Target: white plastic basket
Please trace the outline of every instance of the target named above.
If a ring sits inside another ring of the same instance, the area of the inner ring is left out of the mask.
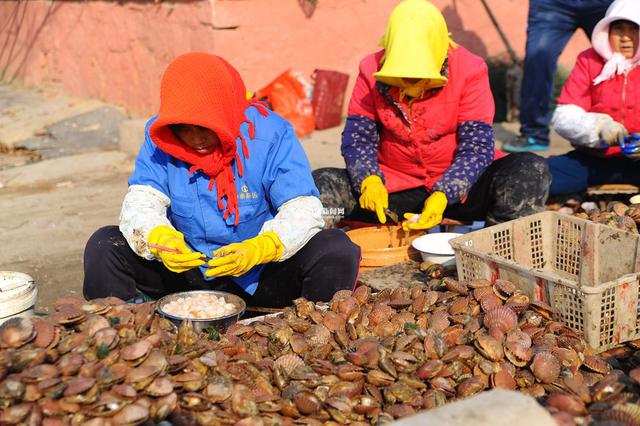
[[[32,277],[24,273],[11,271],[0,271],[0,319],[3,321],[18,314],[29,315],[33,313],[37,297],[37,288]]]
[[[492,280],[501,279],[509,280],[533,300],[545,302],[552,307],[556,318],[575,330],[582,332],[587,343],[598,352],[612,348],[623,342],[640,338],[638,285],[640,277],[640,236],[589,221],[553,212],[544,212],[515,220],[464,235],[449,241],[455,252],[458,277],[465,280],[484,278]]]

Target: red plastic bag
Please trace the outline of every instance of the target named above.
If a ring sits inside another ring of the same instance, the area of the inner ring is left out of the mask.
[[[289,69],[280,75],[273,81],[265,87],[256,92],[256,99],[267,102],[273,111],[287,119],[292,125],[298,137],[304,136],[312,132],[315,128],[315,117],[312,105],[305,92],[303,84],[299,81],[295,74]]]
[[[315,84],[312,103],[315,113],[316,129],[324,129],[341,125],[342,111],[349,75],[344,73],[328,70],[315,70],[314,75]]]

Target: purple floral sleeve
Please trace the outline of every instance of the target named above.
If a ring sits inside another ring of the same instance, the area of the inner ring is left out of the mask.
[[[477,181],[494,159],[494,137],[492,125],[478,121],[467,121],[458,125],[457,132],[457,146],[452,163],[446,171],[442,178],[434,185],[433,190],[445,193],[449,204],[457,203],[466,196],[471,188]]]
[[[350,178],[353,189],[359,193],[362,182],[365,178],[371,175],[379,175],[384,182],[384,177],[379,166],[377,155],[380,139],[375,121],[369,118],[358,115],[349,115],[346,120],[345,127],[342,134],[342,138],[341,151],[346,164],[346,168]]]

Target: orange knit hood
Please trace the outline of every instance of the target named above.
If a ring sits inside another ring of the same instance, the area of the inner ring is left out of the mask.
[[[245,111],[252,103],[265,116],[269,113],[263,106],[246,99],[246,88],[238,72],[225,60],[215,55],[195,52],[181,55],[168,65],[161,80],[160,107],[158,117],[149,129],[150,138],[162,151],[191,165],[190,174],[200,169],[210,178],[209,189],[215,184],[218,194],[218,207],[224,211],[223,215],[225,219],[231,214],[235,214],[235,225],[239,220],[238,204],[232,163],[236,160],[239,176],[243,175],[242,166],[237,154],[237,142],[239,137],[242,144],[243,157],[248,158],[249,154],[246,142],[240,131],[241,124],[248,123],[249,127],[248,131],[250,138],[254,137],[253,123],[246,118]],[[200,154],[179,140],[168,126],[173,124],[189,124],[205,127],[215,132],[222,143],[212,154]]]

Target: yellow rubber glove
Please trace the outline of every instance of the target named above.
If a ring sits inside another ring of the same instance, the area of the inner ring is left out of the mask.
[[[386,217],[384,209],[388,208],[388,193],[380,177],[376,175],[371,175],[364,179],[361,185],[361,195],[359,199],[359,204],[363,209],[375,212],[380,223],[386,223]]]
[[[423,210],[417,221],[411,220],[415,215],[414,213],[405,213],[403,218],[407,219],[402,225],[404,230],[427,230],[441,223],[443,218],[443,214],[447,206],[447,199],[445,194],[439,191],[435,191],[429,196],[425,202]]]
[[[254,266],[275,261],[281,257],[283,252],[283,246],[279,238],[275,232],[266,232],[253,238],[237,243],[233,243],[223,247],[213,252],[214,258],[208,264],[210,268],[205,273],[206,277],[232,276],[238,277],[246,273]]]
[[[149,247],[150,252],[162,261],[166,268],[175,273],[181,273],[202,265],[205,263],[201,258],[205,257],[202,253],[194,252],[186,245],[183,234],[171,227],[162,225],[152,229],[147,239],[148,243],[174,250],[179,250],[180,254],[156,248]]]

